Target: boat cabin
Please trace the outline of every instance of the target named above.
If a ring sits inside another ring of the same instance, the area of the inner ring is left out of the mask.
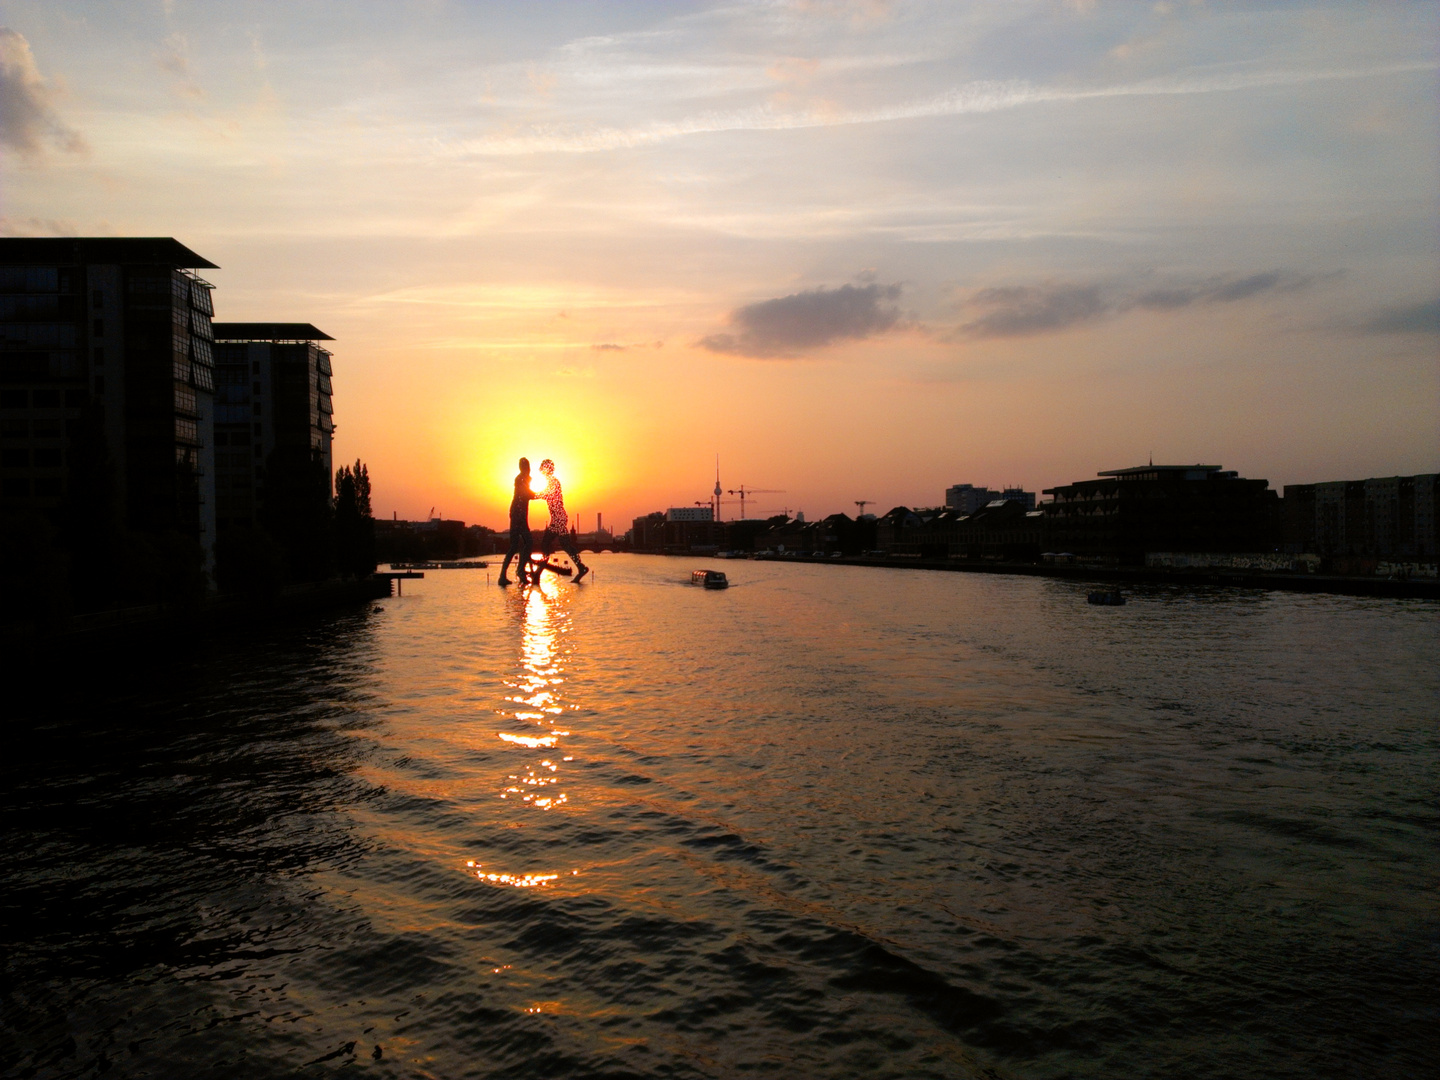
[[[723,589],[728,587],[728,581],[726,576],[722,571],[698,569],[691,572],[691,584],[701,586],[708,589]]]

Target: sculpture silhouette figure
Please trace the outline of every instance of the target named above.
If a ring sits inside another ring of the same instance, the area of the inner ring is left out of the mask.
[[[576,571],[573,580],[577,582],[590,571],[580,558],[577,546],[568,528],[568,517],[565,511],[561,484],[554,474],[555,466],[553,461],[547,458],[540,464],[540,471],[548,480],[539,497],[545,500],[549,509],[550,519],[542,537],[541,551],[543,560],[541,566],[536,568],[536,578],[557,545],[564,550],[574,564]]]
[[[510,508],[510,542],[498,580],[498,585],[505,586],[511,582],[507,575],[511,562],[518,554],[520,558],[516,577],[523,583],[527,578],[533,552],[532,535],[528,521],[528,505],[531,500],[541,498],[532,489],[529,460],[523,456],[518,461],[519,471],[514,481],[514,492]]]

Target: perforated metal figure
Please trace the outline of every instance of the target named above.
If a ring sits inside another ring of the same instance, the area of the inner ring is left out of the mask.
[[[564,550],[574,564],[576,571],[573,580],[577,582],[590,571],[580,558],[577,546],[568,528],[568,516],[565,510],[561,484],[554,474],[554,462],[547,458],[540,464],[540,471],[548,480],[539,497],[545,500],[549,509],[550,519],[542,537],[541,549],[543,558],[547,560],[557,546]]]

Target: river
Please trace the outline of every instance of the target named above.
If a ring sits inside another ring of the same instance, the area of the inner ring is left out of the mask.
[[[340,1069],[399,1077],[1362,1077],[1434,1075],[1440,979],[1440,604],[1163,585],[1132,591],[1125,607],[1088,606],[1083,585],[1049,579],[815,565],[600,555],[594,581],[501,589],[482,571],[432,571],[393,598],[256,639],[238,631],[85,668],[58,661],[42,698],[11,710],[3,769],[3,991],[0,1070],[11,1076],[321,1076]],[[709,592],[686,584],[692,565],[725,569],[733,587]]]

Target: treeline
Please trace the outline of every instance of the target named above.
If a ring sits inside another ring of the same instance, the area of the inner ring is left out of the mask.
[[[286,453],[278,449],[267,458],[265,498],[255,527],[226,530],[216,545],[216,585],[223,594],[260,598],[277,592],[284,584],[366,576],[376,569],[374,521],[371,506],[371,484],[367,467],[359,460],[336,471],[332,480],[319,462],[286,460]]]

